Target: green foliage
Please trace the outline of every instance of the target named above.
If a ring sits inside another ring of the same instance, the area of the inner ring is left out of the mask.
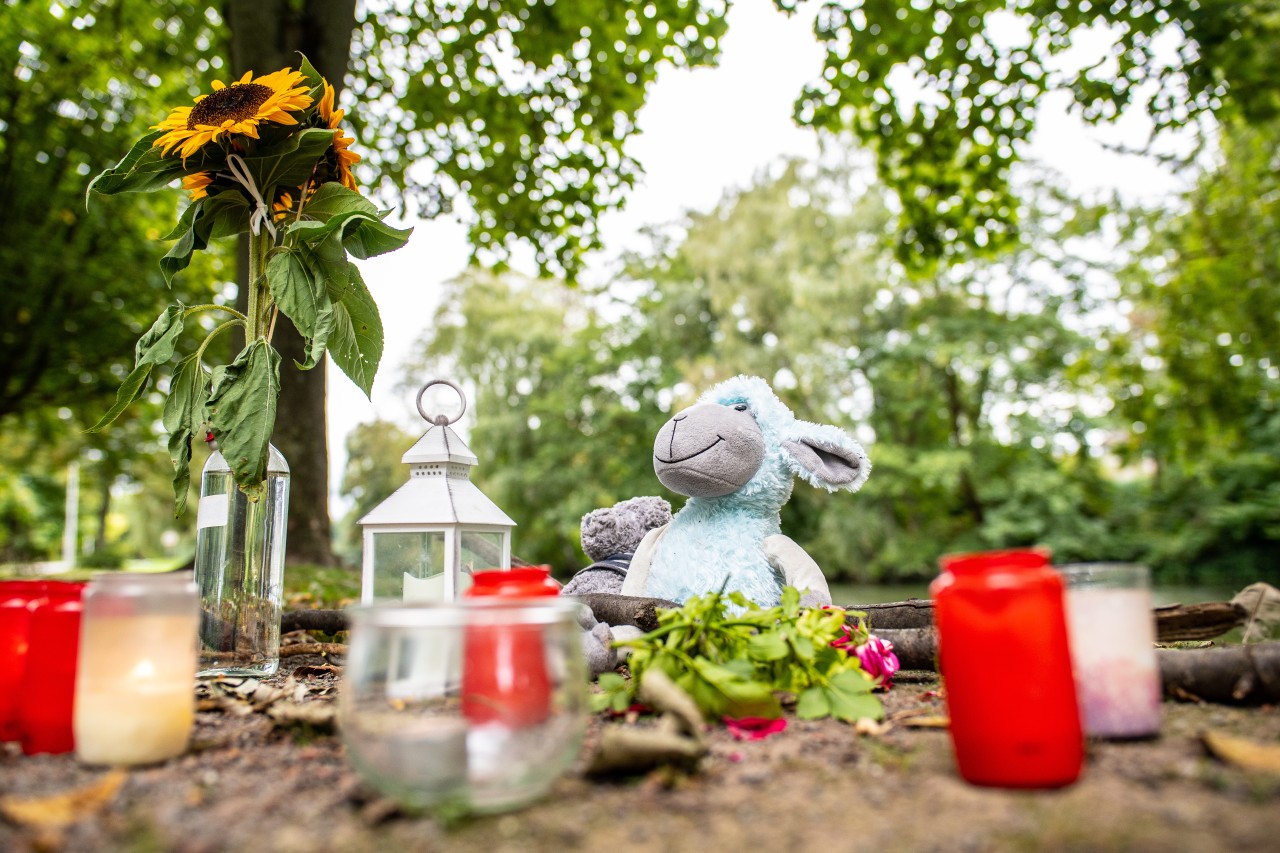
[[[312,100],[300,102],[288,124],[263,121],[260,128],[207,142],[184,158],[176,150],[164,155],[157,132],[143,136],[116,166],[105,170],[89,184],[89,196],[164,190],[175,177],[203,178],[206,188],[186,208],[167,238],[176,242],[160,263],[166,282],[189,265],[194,253],[208,248],[210,239],[250,232],[249,311],[245,314],[219,305],[170,306],[136,344],[134,368],[121,385],[115,403],[91,430],[105,428],[143,394],[150,372],[172,360],[189,316],[209,310],[226,310],[233,319],[209,331],[193,356],[183,360],[174,373],[164,417],[175,474],[175,509],[181,513],[186,501],[192,438],[207,429],[217,439],[240,488],[253,501],[262,493],[280,389],[279,354],[270,344],[276,309],[292,320],[308,342],[303,370],[316,366],[331,347],[335,361],[368,395],[381,357],[384,338],[377,308],[347,254],[366,259],[402,247],[413,230],[389,227],[373,204],[340,183],[340,176],[312,187],[328,157],[336,156],[337,132],[318,108],[325,83],[303,57],[300,73]],[[210,339],[232,324],[244,327],[246,346],[229,364],[215,366],[207,375],[203,361]],[[292,221],[278,235],[266,203],[291,199],[294,192],[299,198],[287,211]]]
[[[216,43],[204,14],[182,2],[70,6],[33,3],[6,4],[0,19],[0,56],[6,57],[0,83],[0,191],[5,201],[0,210],[0,317],[0,417],[47,408],[50,414],[62,408],[98,416],[130,368],[124,367],[130,347],[175,293],[167,293],[150,248],[128,235],[162,233],[160,205],[147,201],[113,213],[84,209],[87,178],[109,164],[130,144],[133,127],[152,120],[151,113],[184,90],[196,60],[194,43]],[[207,302],[219,286],[220,258],[209,258],[176,295],[187,302]],[[181,27],[185,38],[159,37],[166,26]],[[120,33],[136,33],[139,38],[118,38]]]
[[[418,211],[429,217],[452,210],[455,197],[467,195],[473,247],[505,256],[517,240],[531,240],[539,267],[576,275],[584,252],[600,245],[595,221],[601,211],[616,207],[641,170],[624,149],[650,85],[664,65],[696,67],[716,60],[728,5],[717,0],[582,0],[571,2],[433,2],[368,4],[356,26],[351,58],[350,91],[361,101],[389,108],[367,110],[355,119],[363,135],[385,141],[369,151],[369,161]]]
[[[401,461],[402,456],[418,437],[387,421],[358,424],[347,436],[345,445],[347,460],[340,487],[340,495],[352,502],[351,509],[336,528],[337,550],[350,564],[359,565],[362,547],[360,530],[356,522],[405,483],[409,475],[408,467]]]
[[[1125,432],[1117,448],[1127,466],[1149,475],[1150,484],[1137,525],[1144,539],[1142,556],[1181,582],[1207,582],[1271,576],[1280,550],[1280,296],[1275,284],[1280,267],[1280,178],[1274,168],[1280,123],[1257,126],[1231,125],[1224,130],[1222,166],[1205,175],[1189,195],[1187,211],[1136,219],[1134,229],[1151,234],[1124,276],[1131,332],[1112,337],[1091,366],[1115,389],[1114,417]]]
[[[360,599],[360,572],[351,568],[339,567],[327,567],[308,564],[292,564],[284,574],[283,593],[286,602],[292,607],[327,609],[341,609]]]
[[[1046,179],[1031,186],[1016,247],[927,275],[906,275],[884,239],[887,208],[876,189],[851,198],[849,167],[793,164],[704,214],[692,214],[680,238],[658,237],[652,251],[630,258],[627,280],[600,292],[471,271],[452,285],[414,376],[453,364],[477,390],[472,445],[482,457],[479,485],[520,522],[515,549],[525,558],[564,568],[583,564],[576,545],[583,513],[637,494],[665,493],[650,470],[652,437],[661,420],[710,383],[741,371],[765,375],[801,418],[837,423],[865,438],[875,469],[866,487],[854,497],[798,487],[782,513],[783,528],[835,579],[903,581],[933,577],[940,553],[1043,543],[1062,560],[1147,560],[1162,581],[1248,580],[1265,573],[1276,548],[1272,463],[1276,424],[1267,357],[1236,335],[1230,348],[1216,343],[1223,329],[1240,328],[1267,341],[1264,276],[1225,272],[1218,298],[1203,293],[1203,276],[1175,285],[1167,265],[1144,297],[1145,267],[1119,268],[1136,252],[1137,233],[1166,234],[1171,226],[1122,209],[1077,203]],[[1149,359],[1156,344],[1212,354],[1215,359],[1173,396]],[[1104,222],[1120,222],[1124,252],[1099,264],[1083,240]],[[1164,462],[1153,481],[1133,467],[1149,454],[1195,458],[1186,448],[1219,448],[1186,473]],[[1248,224],[1236,217],[1218,239],[1240,240],[1238,263],[1263,265],[1273,250],[1252,245]],[[1179,332],[1182,314],[1151,313],[1151,300],[1205,299],[1185,321],[1202,339]],[[1115,329],[1116,303],[1099,284],[1117,288],[1124,282],[1135,309],[1129,330]],[[1243,309],[1227,297],[1256,279]],[[1215,182],[1216,211],[1227,211],[1221,179]],[[1266,177],[1251,171],[1253,186],[1269,187]]]
[[[903,206],[897,256],[924,269],[937,258],[953,259],[1006,245],[1017,233],[1019,198],[1008,177],[1036,126],[1037,111],[1049,93],[1066,90],[1087,122],[1110,122],[1132,106],[1151,117],[1154,137],[1169,129],[1206,124],[1206,117],[1240,117],[1257,124],[1280,114],[1280,55],[1273,49],[1280,37],[1280,12],[1274,2],[1213,3],[1194,0],[1095,2],[1027,0],[1012,4],[993,0],[863,0],[852,4],[824,4],[814,29],[827,54],[821,78],[808,85],[796,104],[797,121],[829,130],[848,130],[876,153],[879,175]],[[1080,60],[1081,43],[1098,45]]]
[[[600,677],[601,694],[595,696],[596,710],[629,708],[647,671],[658,668],[689,694],[708,717],[781,717],[780,693],[796,696],[796,714],[805,720],[831,716],[849,722],[866,717],[878,719],[884,715],[879,701],[871,692],[875,685],[854,656],[830,645],[844,634],[844,610],[801,609],[799,592],[788,586],[778,607],[765,609],[747,601],[739,592],[692,597],[681,609],[658,611],[659,628],[639,638],[619,644],[632,650],[626,661],[633,677],[629,682],[609,673]],[[858,627],[855,643],[865,640],[865,628]]]

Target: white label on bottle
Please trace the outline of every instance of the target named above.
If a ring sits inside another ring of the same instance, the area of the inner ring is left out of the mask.
[[[199,501],[197,520],[197,529],[226,526],[229,513],[229,497],[225,494],[203,496]]]

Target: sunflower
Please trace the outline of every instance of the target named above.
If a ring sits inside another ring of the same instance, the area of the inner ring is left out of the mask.
[[[318,114],[326,126],[335,130],[333,151],[336,155],[336,180],[349,189],[357,192],[357,186],[351,168],[357,162],[361,161],[361,155],[349,150],[349,146],[354,142],[353,138],[345,136],[338,125],[345,114],[342,109],[334,109],[335,101],[335,90],[328,82],[324,80],[324,93],[318,105]]]
[[[272,219],[278,222],[285,219],[293,212],[294,206],[291,192],[281,192],[272,206]]]
[[[195,201],[208,196],[207,189],[213,180],[213,175],[209,172],[197,172],[185,175],[182,179],[182,188],[190,192],[191,201]]]
[[[175,108],[166,119],[153,128],[167,131],[153,143],[153,147],[162,147],[162,155],[168,156],[175,148],[184,160],[209,142],[217,142],[221,137],[239,135],[258,139],[258,125],[262,122],[272,122],[283,125],[296,125],[299,121],[289,113],[305,110],[312,102],[302,72],[287,68],[255,79],[251,71],[245,73],[240,80],[228,86],[219,81],[212,82],[213,93],[196,97],[194,106]]]

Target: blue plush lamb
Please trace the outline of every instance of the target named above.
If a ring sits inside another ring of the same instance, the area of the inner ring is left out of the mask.
[[[721,589],[741,591],[748,599],[766,607],[778,604],[783,585],[801,589],[803,603],[812,606],[832,603],[827,583],[817,563],[798,545],[780,532],[780,510],[790,497],[795,475],[827,490],[858,490],[867,478],[871,467],[861,445],[838,427],[799,421],[762,378],[738,376],[709,389],[695,405],[676,414],[658,431],[653,456],[654,471],[665,486],[690,498],[669,524],[648,532],[637,549],[622,588],[622,594],[662,598],[682,603],[693,596]]]

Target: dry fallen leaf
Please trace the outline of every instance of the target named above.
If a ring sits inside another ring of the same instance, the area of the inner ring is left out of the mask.
[[[297,704],[286,702],[277,702],[267,709],[267,714],[277,726],[285,726],[295,724],[309,725],[319,730],[332,730],[336,724],[336,710],[332,703],[322,702],[312,702],[304,704]]]
[[[344,668],[331,664],[322,664],[320,665],[308,665],[296,667],[293,671],[292,675],[296,678],[300,678],[308,676],[316,676],[330,674],[341,674]]]
[[[854,729],[856,734],[866,736],[880,736],[890,731],[893,727],[892,722],[880,722],[868,717],[864,717],[856,720],[854,724]]]
[[[905,727],[934,728],[949,728],[950,722],[948,716],[934,715],[928,716],[915,716],[896,721],[898,725]]]
[[[1244,643],[1258,642],[1267,639],[1280,624],[1280,591],[1268,584],[1260,582],[1250,585],[1232,598],[1231,603],[1242,607],[1247,615],[1242,639]]]
[[[1243,769],[1254,770],[1280,774],[1280,744],[1272,743],[1261,743],[1217,732],[1208,731],[1201,734],[1201,740],[1208,752],[1218,759]]]
[[[58,829],[95,814],[111,800],[127,778],[127,774],[121,770],[113,770],[89,785],[50,796],[27,798],[10,797],[0,798],[0,813],[13,822],[34,829]]]

